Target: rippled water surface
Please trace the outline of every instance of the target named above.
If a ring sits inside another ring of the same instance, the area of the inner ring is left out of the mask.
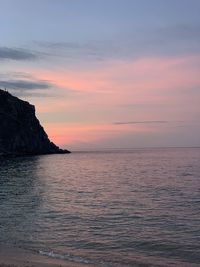
[[[0,244],[14,245],[37,251],[43,254],[68,260],[92,263],[102,266],[190,266],[200,263],[200,149],[181,149],[147,149],[124,151],[86,152],[75,152],[69,155],[54,155],[0,160]]]

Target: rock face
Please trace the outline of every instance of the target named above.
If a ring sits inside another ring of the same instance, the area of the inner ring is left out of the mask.
[[[9,93],[0,89],[0,155],[33,155],[46,154],[67,153],[71,153],[67,150],[63,150],[58,147],[50,141],[39,121],[35,115],[35,107],[27,102],[13,96]]]

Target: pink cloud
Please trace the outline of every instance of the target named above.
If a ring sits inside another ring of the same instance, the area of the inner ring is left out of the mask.
[[[198,85],[200,84],[199,69],[200,55],[196,56],[190,56],[181,58],[144,58],[139,60],[121,61],[110,61],[92,69],[79,69],[71,71],[69,70],[60,70],[56,72],[46,71],[37,71],[33,70],[34,75],[39,79],[42,79],[50,81],[58,87],[78,91],[96,93],[107,95],[105,100],[111,98],[116,93],[115,99],[120,101],[123,94],[130,95],[138,98],[147,94],[150,89],[152,94],[158,91],[169,89],[186,88]]]
[[[38,115],[42,114],[55,113],[55,119],[50,123],[43,122],[51,138],[57,143],[61,145],[79,142],[98,142],[106,138],[117,138],[126,134],[126,133],[135,134],[159,132],[163,131],[163,127],[156,127],[152,125],[112,125],[113,121],[154,120],[189,120],[197,114],[198,103],[192,100],[197,99],[194,95],[190,95],[190,90],[200,86],[200,77],[199,73],[200,55],[195,56],[168,58],[145,58],[138,60],[116,61],[112,61],[100,64],[94,68],[88,69],[82,68],[74,70],[41,71],[33,70],[31,72],[37,79],[50,81],[54,84],[61,96],[57,97],[36,100]],[[137,105],[138,108],[128,109],[119,107],[129,105]],[[59,122],[59,118],[60,114],[66,114],[66,118],[64,122]],[[70,121],[75,123],[66,123],[70,115]],[[71,95],[68,94],[68,88],[72,91]],[[149,109],[149,104],[153,107]],[[192,102],[187,105],[188,101]],[[52,121],[50,117],[48,121]]]

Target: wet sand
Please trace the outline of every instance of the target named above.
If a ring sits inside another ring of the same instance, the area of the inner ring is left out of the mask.
[[[32,252],[17,248],[13,248],[1,247],[0,245],[0,267],[85,267],[89,265],[85,264],[75,263],[74,262],[55,259],[54,259]],[[98,267],[93,265],[89,264],[90,267]]]

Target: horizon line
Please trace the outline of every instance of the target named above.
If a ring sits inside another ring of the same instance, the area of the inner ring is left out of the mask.
[[[90,148],[86,149],[74,149],[76,150],[70,149],[70,151],[75,152],[98,152],[111,151],[116,150],[114,151],[121,150],[134,150],[151,149],[183,149],[187,148],[200,149],[200,145],[198,146],[168,146],[152,147],[140,147],[124,148],[126,147],[122,148],[103,148],[97,149],[99,148],[89,149]]]

